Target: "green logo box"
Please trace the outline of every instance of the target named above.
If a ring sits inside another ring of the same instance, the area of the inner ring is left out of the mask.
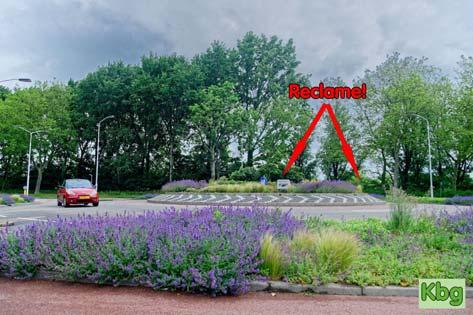
[[[419,308],[426,309],[461,309],[465,308],[466,300],[465,283],[465,279],[419,279]]]

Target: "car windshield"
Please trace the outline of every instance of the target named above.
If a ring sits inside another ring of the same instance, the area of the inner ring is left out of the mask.
[[[94,188],[89,180],[66,180],[65,187],[70,189],[73,188]]]

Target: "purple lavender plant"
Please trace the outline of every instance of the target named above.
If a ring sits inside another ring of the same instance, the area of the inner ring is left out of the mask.
[[[316,188],[318,183],[316,182],[301,182],[303,183],[296,184],[296,191],[302,193],[310,193],[315,192],[315,188]]]
[[[36,199],[33,197],[28,195],[22,194],[20,194],[20,197],[24,199],[24,200],[28,202],[32,202]]]
[[[444,210],[439,214],[436,220],[437,226],[442,226],[452,230],[460,234],[464,235],[466,241],[473,244],[473,207],[470,207],[466,209],[461,209],[454,213],[450,213]]]
[[[1,203],[3,203],[5,205],[10,206],[14,204],[15,204],[15,201],[10,195],[6,194],[2,194],[0,200],[1,198]]]
[[[166,289],[204,292],[212,294],[238,294],[246,291],[249,278],[258,274],[260,239],[264,233],[269,232],[277,236],[290,237],[294,231],[302,226],[302,222],[294,218],[290,213],[258,207],[206,207],[195,211],[168,209],[158,212],[149,212],[139,215],[126,214],[114,216],[80,216],[76,218],[68,218],[58,217],[53,221],[35,223],[26,227],[22,227],[10,233],[0,231],[0,271],[12,276],[28,278],[33,276],[40,268],[61,273],[72,279],[87,279],[102,283],[118,284],[123,281],[149,285],[156,289]]]
[[[315,192],[322,193],[354,193],[356,190],[356,186],[346,181],[336,180],[324,180],[322,181],[317,183],[317,187],[315,188]]]
[[[207,182],[205,180],[197,181],[192,180],[188,179],[182,179],[184,180],[171,181],[162,186],[161,190],[164,192],[178,192],[185,191],[189,188],[200,189],[200,188],[204,188],[208,186]]]

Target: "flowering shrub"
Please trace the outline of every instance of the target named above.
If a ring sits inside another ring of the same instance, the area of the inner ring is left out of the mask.
[[[28,195],[22,194],[19,195],[24,201],[28,202],[32,202],[36,199],[33,197]]]
[[[356,190],[356,186],[348,182],[339,180],[323,180],[325,181],[317,182],[317,183],[316,189],[315,187],[315,192],[320,193],[354,193]]]
[[[356,186],[348,182],[339,180],[324,180],[319,182],[305,182],[298,184],[294,185],[294,192],[303,193],[352,193],[356,192]]]
[[[445,203],[447,204],[462,205],[473,205],[473,196],[454,196],[454,197],[446,199]]]
[[[180,192],[185,191],[189,188],[191,188],[198,189],[207,187],[208,183],[204,180],[198,181],[191,180],[189,179],[185,179],[183,180],[171,181],[162,186],[161,190],[164,192]]]
[[[15,200],[9,195],[8,194],[4,194],[0,196],[0,204],[2,204],[10,206],[14,204],[15,204]]]
[[[0,271],[12,276],[29,278],[35,275],[40,268],[61,273],[71,279],[85,279],[117,285],[122,281],[151,286],[156,289],[166,289],[205,292],[212,294],[238,294],[246,291],[249,278],[255,275],[261,262],[258,258],[260,247],[260,240],[266,232],[281,237],[288,237],[303,224],[287,212],[255,207],[207,207],[194,211],[169,209],[158,212],[147,212],[141,215],[93,216],[80,216],[76,218],[57,218],[53,221],[35,223],[10,233],[0,232]]]

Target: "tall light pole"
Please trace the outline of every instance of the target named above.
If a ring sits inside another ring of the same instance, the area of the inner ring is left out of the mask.
[[[0,83],[4,82],[13,81],[28,82],[32,82],[31,79],[27,78],[16,78],[12,79],[0,80]]]
[[[32,143],[32,138],[33,134],[37,134],[43,132],[48,132],[44,130],[31,131],[21,126],[14,126],[14,127],[25,131],[26,132],[30,134],[29,141],[28,159],[27,174],[26,194],[27,195],[29,195],[30,179],[31,157]]]
[[[97,139],[96,159],[96,170],[95,187],[98,192],[98,184],[99,160],[100,142],[100,135],[101,123],[108,119],[111,119],[115,117],[114,115],[111,115],[104,118],[97,123],[98,130]]]
[[[433,190],[433,181],[432,172],[431,147],[430,125],[428,119],[420,115],[413,113],[409,113],[413,116],[415,116],[422,119],[426,122],[427,128],[428,151],[429,168],[430,186],[430,197],[432,198],[434,197]]]

